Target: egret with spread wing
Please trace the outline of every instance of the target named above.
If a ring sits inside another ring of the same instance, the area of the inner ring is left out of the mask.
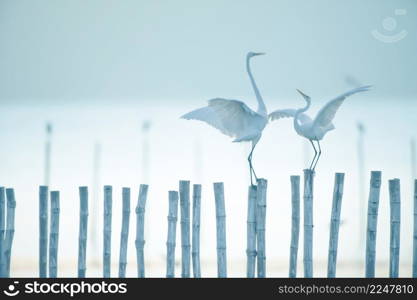
[[[335,128],[332,122],[338,109],[347,97],[360,92],[368,91],[371,86],[364,86],[351,90],[343,94],[328,102],[318,113],[314,120],[304,113],[310,108],[311,102],[311,98],[298,90],[297,91],[302,95],[306,102],[306,106],[299,109],[284,109],[275,111],[268,115],[271,121],[287,117],[293,117],[294,127],[295,131],[300,135],[308,139],[312,145],[315,153],[314,157],[310,165],[310,169],[314,171],[321,154],[320,140],[322,140],[326,133],[334,129]],[[316,141],[318,146],[318,151],[317,149],[313,141]]]
[[[243,142],[247,141],[253,143],[248,158],[250,173],[251,184],[253,184],[252,173],[257,181],[257,177],[252,164],[252,157],[254,149],[261,137],[263,130],[268,122],[267,111],[264,102],[253,77],[250,66],[250,59],[255,56],[263,55],[265,53],[259,53],[249,52],[246,57],[246,67],[258,104],[258,108],[256,112],[251,109],[242,101],[219,98],[212,99],[208,101],[208,106],[194,110],[180,117],[189,120],[198,120],[203,121],[219,130],[224,134],[233,138],[233,142]]]

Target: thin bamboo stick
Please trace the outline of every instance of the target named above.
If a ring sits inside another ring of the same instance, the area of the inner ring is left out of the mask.
[[[6,261],[5,266],[5,277],[10,277],[11,254],[14,236],[15,228],[15,210],[16,204],[14,191],[11,187],[6,189],[7,205],[7,213],[6,226],[4,246],[5,247],[4,256]]]
[[[400,223],[401,219],[400,208],[400,179],[393,179],[389,181],[390,205],[390,267],[389,274],[391,278],[397,278],[399,271],[399,263],[400,241]]]
[[[417,179],[415,179],[414,182],[414,212],[413,219],[414,223],[413,234],[413,261],[412,274],[413,278],[417,278]]]
[[[192,231],[192,258],[193,272],[194,278],[201,278],[200,252],[200,222],[201,200],[201,184],[193,184],[193,208]]]
[[[184,278],[190,278],[190,182],[182,180],[179,183],[180,209],[181,207],[181,234],[182,256],[182,271],[181,276]]]
[[[112,214],[112,186],[106,185],[104,188],[104,218],[103,222],[104,226],[103,233],[103,278],[110,278],[111,274],[111,248]]]
[[[257,196],[256,219],[256,224],[257,246],[257,278],[266,278],[266,251],[265,238],[266,216],[266,202],[267,184],[267,180],[263,179],[258,179],[257,184]]]
[[[297,268],[298,246],[299,242],[300,220],[300,176],[290,176],[291,186],[292,219],[291,236],[290,259],[289,278],[296,278]]]
[[[256,201],[257,193],[257,189],[256,185],[250,185],[248,191],[248,204],[247,227],[247,248],[246,252],[247,256],[247,278],[255,278],[256,255],[257,257],[256,244],[256,209],[257,199]]]
[[[221,182],[217,183],[214,183],[215,206],[216,208],[216,219],[217,255],[217,263],[218,277],[223,278],[227,277],[227,266],[226,243],[226,216],[224,194],[224,184]]]
[[[370,187],[368,203],[368,212],[366,240],[366,252],[365,275],[367,278],[371,278],[375,277],[376,245],[377,229],[378,213],[380,193],[381,181],[381,171],[371,171]]]
[[[137,263],[138,277],[141,278],[145,277],[144,247],[145,241],[144,237],[145,209],[148,189],[148,185],[142,183],[140,186],[138,200],[136,208],[136,217],[137,221],[136,234],[136,241],[135,241],[137,257]]]
[[[4,247],[5,229],[6,213],[5,192],[4,187],[0,187],[0,277],[2,278],[6,275],[4,274],[5,268]]]
[[[50,193],[51,201],[50,211],[51,217],[49,242],[49,278],[57,278],[58,258],[58,252],[59,230],[59,225],[60,203],[59,191],[53,191]]]
[[[87,239],[88,229],[88,218],[89,214],[88,207],[88,187],[84,186],[79,187],[80,206],[79,227],[79,236],[78,259],[78,278],[85,278],[86,274]]]
[[[168,233],[166,247],[167,245],[167,259],[166,278],[175,278],[175,257],[176,235],[176,229],[178,214],[178,191],[169,191],[169,202],[168,225]]]
[[[119,263],[119,278],[126,278],[127,252],[127,248],[129,231],[130,211],[130,188],[122,188],[122,224],[120,244]]]
[[[327,274],[328,278],[334,278],[336,275],[336,267],[338,244],[338,240],[340,220],[341,209],[343,193],[344,183],[344,173],[336,173],[334,186],[332,207],[331,218],[331,223],[329,243],[328,258],[328,269]]]
[[[304,194],[303,198],[304,206],[304,256],[303,260],[304,266],[304,277],[309,278],[313,277],[313,194],[314,172],[310,169],[304,169]]]
[[[48,241],[48,186],[40,186],[39,191],[39,278],[47,278],[47,263]]]

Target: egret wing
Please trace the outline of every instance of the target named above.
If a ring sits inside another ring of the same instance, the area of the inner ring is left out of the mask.
[[[320,127],[325,128],[329,126],[334,118],[337,111],[341,105],[347,97],[360,92],[368,91],[371,86],[363,86],[349,91],[343,94],[328,102],[318,113],[314,121],[314,127]]]
[[[209,100],[209,107],[212,108],[221,124],[223,131],[228,135],[237,138],[253,134],[258,134],[265,126],[267,119],[252,110],[244,103],[242,101],[219,98],[216,98]]]
[[[297,110],[295,109],[280,109],[282,110],[277,110],[273,112],[268,115],[269,120],[272,121],[283,118],[287,118],[294,117],[296,113]]]
[[[181,117],[181,118],[189,120],[197,120],[205,122],[215,128],[221,131],[222,133],[231,137],[235,137],[232,135],[230,135],[230,133],[224,129],[215,111],[211,107],[207,106],[208,107],[203,107],[192,111],[182,116]]]
[[[297,111],[296,109],[280,109],[282,110],[277,110],[273,112],[268,115],[269,120],[272,121],[277,120],[283,118],[289,118],[294,117]],[[305,123],[312,122],[311,118],[307,115],[303,113],[300,113],[298,117],[298,119],[302,122],[300,123]]]

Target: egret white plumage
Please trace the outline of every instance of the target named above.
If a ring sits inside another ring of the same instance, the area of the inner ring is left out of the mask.
[[[224,134],[233,138],[233,142],[251,142],[252,146],[248,158],[250,173],[251,184],[253,184],[252,173],[257,181],[257,177],[252,164],[252,157],[254,149],[261,137],[263,130],[268,122],[267,110],[261,95],[256,84],[251,71],[250,62],[250,58],[265,54],[263,53],[249,52],[246,57],[246,68],[258,103],[258,107],[256,112],[250,108],[242,101],[219,98],[212,99],[208,101],[208,106],[197,109],[182,116],[181,118],[189,120],[198,120],[203,121],[219,130]]]
[[[337,111],[347,97],[360,92],[368,91],[371,86],[363,86],[351,90],[329,101],[318,113],[313,121],[307,114],[303,113],[310,108],[311,102],[311,98],[299,90],[296,90],[302,95],[306,102],[306,106],[299,109],[289,109],[277,110],[269,114],[269,118],[271,121],[287,117],[293,117],[294,130],[300,135],[308,139],[313,147],[315,154],[309,168],[314,171],[321,154],[320,140],[322,140],[326,133],[336,128],[335,127],[332,122]],[[315,146],[313,141],[317,141],[318,149]]]

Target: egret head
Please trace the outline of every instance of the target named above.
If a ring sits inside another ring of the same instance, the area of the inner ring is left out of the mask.
[[[303,97],[304,98],[306,102],[310,103],[311,99],[308,95],[304,94],[303,92],[298,89],[296,89]]]
[[[248,52],[247,57],[248,59],[255,56],[263,55],[266,53],[260,52]]]

